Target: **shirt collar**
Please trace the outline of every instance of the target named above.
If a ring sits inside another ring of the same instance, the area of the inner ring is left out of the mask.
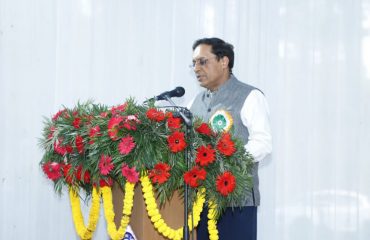
[[[208,88],[206,92],[207,96],[207,97],[211,97],[218,94],[220,92],[224,90],[222,89],[226,89],[230,84],[236,80],[235,76],[232,74],[231,74],[229,79],[222,84],[218,89],[214,91],[210,91]]]

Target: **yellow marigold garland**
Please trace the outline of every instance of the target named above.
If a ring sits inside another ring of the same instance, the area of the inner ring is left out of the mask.
[[[79,235],[81,239],[86,240],[91,239],[96,228],[99,216],[100,204],[100,195],[95,187],[94,186],[92,193],[92,204],[89,215],[88,225],[87,227],[85,226],[84,221],[81,210],[80,204],[80,200],[78,194],[71,188],[69,188],[69,195],[71,204],[72,212],[73,219],[78,236]]]
[[[112,240],[119,240],[123,238],[125,233],[126,228],[129,223],[133,205],[134,189],[135,184],[127,182],[125,185],[125,196],[123,202],[123,215],[119,229],[117,230],[114,221],[114,215],[112,200],[112,192],[110,187],[102,187],[101,191],[103,199],[104,212],[107,223],[107,227],[108,233]],[[92,204],[89,215],[88,227],[85,226],[80,205],[80,200],[77,193],[70,187],[69,193],[71,204],[73,218],[76,230],[81,239],[86,240],[92,239],[93,234],[95,230],[99,216],[100,202],[100,194],[94,186],[92,194]],[[142,188],[148,214],[154,226],[158,232],[169,239],[178,240],[182,239],[183,235],[183,227],[175,230],[168,226],[162,218],[157,206],[153,191],[152,185],[148,177],[146,175],[141,177]],[[193,206],[193,222],[190,215],[188,218],[188,223],[190,231],[197,226],[200,220],[200,213],[202,212],[205,199],[204,194],[206,189],[201,189],[197,194],[197,198]],[[208,215],[208,228],[210,240],[218,240],[217,220],[215,219],[216,213],[215,215],[216,203],[210,202]],[[194,227],[192,224],[194,221]]]
[[[157,230],[161,234],[169,239],[178,240],[182,239],[183,235],[183,227],[179,228],[180,229],[175,230],[169,227],[162,218],[161,214],[159,212],[153,192],[153,188],[148,176],[145,175],[140,178],[142,186],[142,189],[145,201],[148,214],[154,226]],[[190,215],[188,218],[188,224],[190,230],[197,226],[200,220],[200,214],[203,208],[203,205],[205,201],[204,194],[205,190],[203,189],[197,193],[197,199],[193,206],[194,222],[194,227],[192,224],[192,220]]]
[[[210,202],[209,205],[209,209],[208,214],[207,216],[209,220],[208,221],[208,228],[209,236],[210,240],[217,240],[219,239],[217,227],[216,212],[216,210],[215,212],[217,206],[216,205],[214,202]]]
[[[107,223],[107,227],[108,233],[112,240],[120,240],[123,238],[126,231],[126,228],[130,220],[130,216],[132,212],[134,192],[134,188],[135,184],[134,183],[126,182],[125,187],[125,194],[123,202],[123,214],[120,226],[117,231],[114,221],[114,217],[115,215],[113,210],[112,197],[112,192],[110,187],[102,187],[101,190],[103,198],[103,204],[105,216]]]

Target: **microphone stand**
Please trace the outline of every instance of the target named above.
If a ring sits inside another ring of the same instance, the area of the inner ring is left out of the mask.
[[[186,130],[185,135],[186,139],[190,139],[190,136],[193,124],[193,117],[191,111],[186,108],[180,108],[180,110],[177,110],[179,107],[167,96],[163,97],[173,106],[179,114],[183,120],[186,126]],[[183,239],[185,240],[189,240],[189,235],[188,219],[188,214],[189,208],[188,210],[189,191],[189,187],[184,181],[184,220],[183,235]],[[191,156],[191,145],[189,144],[185,151],[185,158],[187,170],[189,170],[190,166]]]

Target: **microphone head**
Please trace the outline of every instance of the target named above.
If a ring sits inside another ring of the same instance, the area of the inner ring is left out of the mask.
[[[178,87],[170,91],[167,91],[159,95],[154,98],[156,101],[159,100],[164,100],[168,98],[177,97],[182,97],[185,93],[185,89],[182,87]]]
[[[185,89],[183,87],[179,86],[180,87],[176,87],[174,93],[173,97],[182,97],[185,93]]]

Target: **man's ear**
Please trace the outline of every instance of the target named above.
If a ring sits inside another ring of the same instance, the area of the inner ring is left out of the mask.
[[[229,63],[229,58],[227,56],[223,56],[222,59],[222,66],[227,68]]]

